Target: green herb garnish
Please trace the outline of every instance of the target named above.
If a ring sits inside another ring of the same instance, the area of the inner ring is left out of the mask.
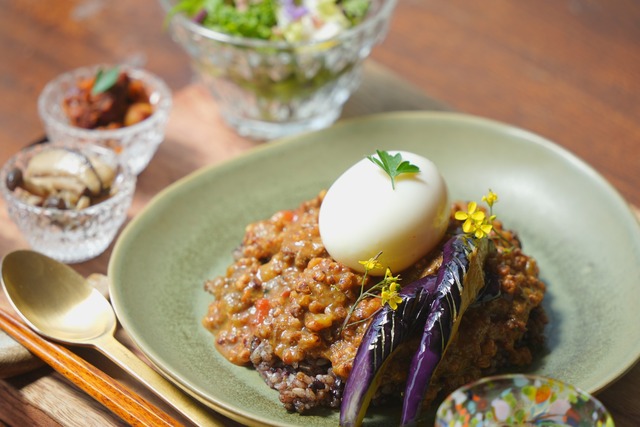
[[[114,67],[108,70],[99,69],[96,75],[94,83],[91,91],[93,95],[96,95],[106,91],[113,87],[117,81],[119,74],[119,67]]]
[[[243,7],[236,7],[236,1],[222,0],[181,0],[169,11],[168,18],[178,13],[183,12],[191,18],[198,17],[197,23],[207,28],[217,31],[236,36],[269,40],[273,35],[273,29],[277,24],[277,0],[267,0],[243,2]]]
[[[390,154],[386,151],[376,150],[378,157],[372,156],[366,156],[369,160],[376,164],[386,172],[390,176],[393,190],[395,187],[395,178],[400,175],[407,173],[417,173],[420,171],[419,167],[410,163],[409,161],[403,160],[400,153],[393,155]]]

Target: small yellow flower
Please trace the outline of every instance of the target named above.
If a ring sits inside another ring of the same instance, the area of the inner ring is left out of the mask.
[[[459,221],[463,221],[462,230],[465,234],[471,235],[478,239],[489,237],[492,239],[501,239],[511,246],[508,240],[502,235],[498,229],[494,228],[494,223],[496,216],[493,212],[493,206],[498,200],[498,195],[489,189],[487,194],[482,197],[482,201],[486,203],[488,207],[488,213],[478,207],[477,203],[472,201],[468,203],[466,212],[462,210],[455,212],[454,218]]]
[[[365,261],[359,261],[359,264],[363,265],[366,271],[368,272],[374,270],[383,268],[383,266],[379,260],[378,262],[378,258],[379,254],[376,256]]]
[[[461,211],[457,211],[454,216],[456,220],[464,221],[462,228],[465,233],[472,233],[476,231],[478,224],[482,224],[485,220],[485,214],[482,210],[478,210],[477,203],[472,201],[468,203],[467,212]]]
[[[476,238],[480,239],[486,236],[490,233],[493,228],[493,226],[490,222],[484,221],[483,222],[475,224],[475,228],[473,232]]]
[[[402,298],[398,294],[399,287],[398,283],[394,281],[390,283],[388,287],[386,286],[382,288],[381,295],[382,303],[383,305],[388,304],[393,310],[397,310],[398,304],[402,302]]]
[[[388,284],[399,281],[400,280],[400,276],[393,276],[391,271],[390,268],[387,267],[385,274],[384,281]]]
[[[489,207],[491,208],[498,200],[498,194],[494,193],[490,188],[488,194],[482,197],[482,201],[486,202]]]

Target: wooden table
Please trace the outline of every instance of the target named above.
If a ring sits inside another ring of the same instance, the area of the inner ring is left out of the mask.
[[[633,205],[640,205],[640,4],[630,0],[510,1],[446,2],[433,0],[400,0],[387,40],[375,50],[367,66],[365,83],[346,108],[344,117],[374,112],[415,109],[451,109],[504,121],[534,131],[562,145],[592,165]],[[185,54],[173,43],[162,27],[163,12],[154,0],[104,2],[99,0],[42,2],[37,0],[0,0],[0,164],[21,147],[40,138],[44,133],[36,111],[36,99],[46,81],[74,67],[102,62],[134,61],[163,77],[174,91],[175,103],[165,142],[151,164],[141,175],[130,217],[136,215],[158,190],[202,165],[219,163],[259,144],[236,135],[219,120],[216,105],[200,85],[194,83]],[[10,425],[119,425],[119,420],[46,367],[0,380],[0,422]],[[640,426],[640,369],[638,365],[598,396],[612,412],[618,426]],[[7,217],[3,202],[0,207],[0,255],[27,245]],[[120,380],[135,387],[135,383],[106,360],[87,349],[73,349]],[[81,274],[105,273],[110,249],[99,258],[74,266]],[[121,330],[117,336],[127,343],[127,337]],[[8,308],[3,294],[0,307]],[[182,150],[183,143],[190,145],[191,150]]]

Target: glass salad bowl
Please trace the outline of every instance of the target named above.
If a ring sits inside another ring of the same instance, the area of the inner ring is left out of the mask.
[[[208,88],[219,106],[223,119],[240,134],[257,139],[270,139],[329,126],[340,116],[344,104],[359,85],[361,79],[362,63],[369,55],[373,47],[385,38],[396,0],[371,0],[367,13],[360,22],[328,37],[301,41],[274,40],[232,35],[201,25],[198,20],[174,9],[179,0],[160,0],[168,14],[170,31],[174,40],[189,54],[194,72]],[[287,0],[278,0],[281,5]]]

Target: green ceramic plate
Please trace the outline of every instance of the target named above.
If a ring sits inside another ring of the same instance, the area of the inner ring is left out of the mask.
[[[547,330],[549,351],[532,369],[533,373],[554,377],[592,393],[604,388],[631,367],[640,353],[640,227],[624,200],[598,173],[573,155],[541,137],[507,125],[470,116],[448,113],[395,113],[347,121],[329,129],[268,144],[220,166],[200,170],[164,190],[126,229],[117,242],[108,270],[112,280],[111,297],[121,323],[148,358],[180,386],[219,411],[246,424],[325,426],[337,425],[337,412],[308,416],[287,413],[278,401],[277,393],[265,386],[255,371],[230,364],[215,352],[212,336],[199,324],[211,299],[203,290],[204,280],[223,273],[243,235],[245,225],[313,197],[352,164],[378,149],[413,151],[433,159],[447,180],[452,198],[477,200],[491,187],[501,198],[494,209],[507,226],[519,231],[527,252],[538,259],[542,278],[549,284],[545,305],[551,320]],[[397,420],[387,412],[374,413],[366,425],[388,425]]]

